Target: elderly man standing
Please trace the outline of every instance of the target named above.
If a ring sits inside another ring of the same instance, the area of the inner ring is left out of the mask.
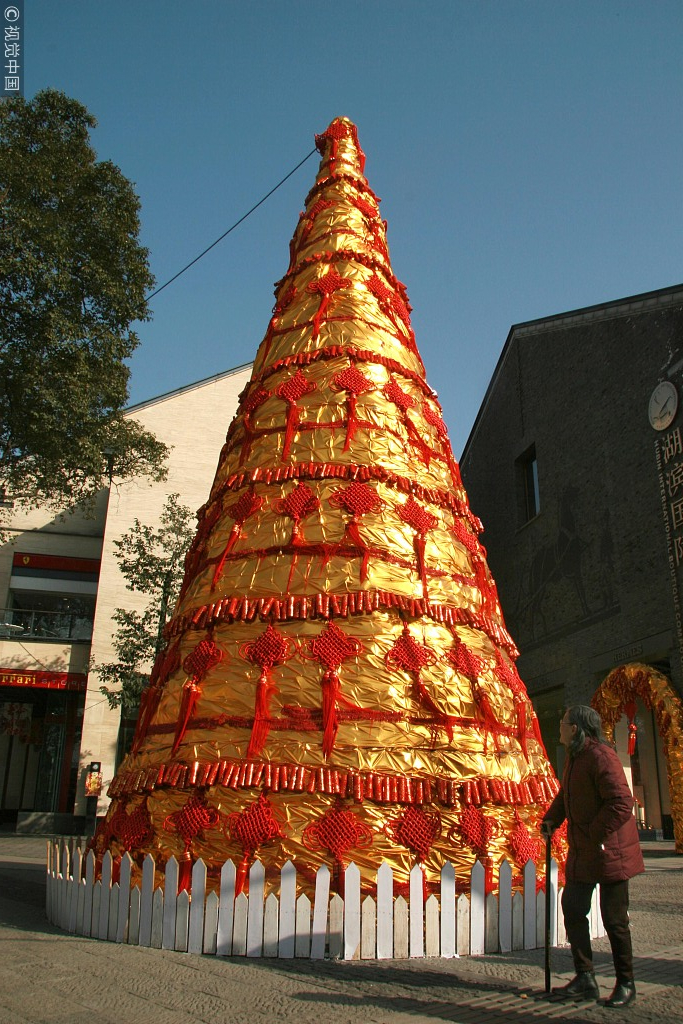
[[[541,824],[542,833],[548,837],[567,819],[568,855],[562,905],[566,932],[571,948],[576,975],[567,985],[552,990],[556,998],[579,1001],[598,1000],[600,994],[594,971],[588,918],[594,886],[600,883],[600,904],[603,921],[611,946],[617,984],[605,1003],[606,1007],[621,1008],[631,1005],[636,999],[628,908],[628,879],[645,870],[633,811],[634,801],[618,756],[602,735],[600,716],[589,706],[577,705],[567,710],[560,724],[560,740],[567,752],[561,789],[547,811]]]

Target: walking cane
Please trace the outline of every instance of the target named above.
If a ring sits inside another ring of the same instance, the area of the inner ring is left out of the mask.
[[[545,994],[551,993],[551,904],[550,881],[551,857],[551,835],[546,835],[545,866],[546,891],[545,910],[545,923],[544,944],[545,966]]]

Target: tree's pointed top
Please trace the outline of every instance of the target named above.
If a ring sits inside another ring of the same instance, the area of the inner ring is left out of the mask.
[[[364,177],[365,155],[359,144],[356,125],[349,119],[345,117],[338,117],[333,120],[325,131],[315,137],[316,147],[323,157],[318,178],[345,173],[357,177]]]

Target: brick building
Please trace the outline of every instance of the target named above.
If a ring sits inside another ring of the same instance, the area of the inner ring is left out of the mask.
[[[671,788],[675,726],[665,717],[683,692],[683,448],[683,285],[512,326],[462,456],[461,470],[472,508],[485,524],[483,539],[509,628],[521,652],[518,667],[536,707],[549,754],[559,769],[563,754],[557,736],[559,718],[566,704],[589,703],[598,688],[619,718],[616,727],[617,748],[634,787],[640,823],[672,833]]]

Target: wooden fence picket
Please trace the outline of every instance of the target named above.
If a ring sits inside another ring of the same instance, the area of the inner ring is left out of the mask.
[[[357,866],[351,862],[346,869],[344,875],[344,960],[360,959],[361,924],[361,909],[360,872]]]
[[[377,913],[375,900],[371,896],[367,896],[363,901],[361,907],[361,932],[360,959],[375,959],[376,955]]]
[[[236,869],[232,861],[227,860],[221,869],[220,884],[219,913],[218,919],[217,946],[216,953],[220,956],[230,956],[232,951],[232,941],[236,876]]]
[[[178,894],[179,864],[173,855],[167,862],[165,872],[162,935],[162,948],[171,950],[175,948],[177,906]]]
[[[160,887],[154,890],[151,906],[151,932],[149,945],[153,948],[162,949],[163,923],[164,899],[164,892]]]
[[[548,900],[552,945],[566,941],[560,906],[557,863],[551,860],[549,876],[537,893],[537,870],[533,860],[524,865],[522,891],[512,891],[512,865],[505,859],[499,865],[497,890],[486,893],[485,866],[477,860],[471,868],[469,895],[457,895],[454,865],[444,864],[439,892],[426,898],[422,866],[414,865],[409,878],[409,900],[393,894],[393,872],[389,864],[381,864],[377,874],[376,896],[368,895],[361,901],[360,870],[352,863],[344,871],[344,898],[335,893],[330,899],[331,873],[325,864],[317,872],[313,903],[306,893],[297,896],[296,868],[289,860],[282,868],[279,894],[265,894],[265,869],[258,859],[250,867],[248,892],[235,896],[236,867],[231,860],[222,865],[220,891],[207,893],[207,869],[201,858],[193,865],[190,889],[178,892],[179,866],[174,857],[166,863],[163,887],[155,887],[155,861],[149,854],[143,862],[141,888],[131,886],[134,865],[128,853],[121,858],[118,881],[112,882],[113,862],[110,853],[103,855],[99,879],[95,877],[96,863],[92,850],[85,856],[77,842],[47,846],[46,909],[50,920],[68,932],[112,941],[187,952],[256,957],[373,959],[439,957],[541,948],[545,937],[545,907]],[[604,934],[597,889],[589,912],[592,937]]]
[[[536,867],[534,862],[529,860],[523,869],[524,918],[524,949],[533,949],[537,947],[536,904]]]
[[[143,864],[140,907],[139,946],[151,946],[152,917],[154,894],[155,868],[155,861],[149,853],[145,858]]]
[[[456,939],[456,891],[454,866],[450,863],[445,863],[441,872],[440,936],[440,955],[444,958],[451,958],[456,955],[457,950]]]
[[[219,895],[215,892],[210,892],[207,897],[205,907],[202,952],[206,954],[216,954],[217,950],[218,917],[219,909]]]
[[[330,900],[329,913],[329,947],[328,945],[329,956],[334,959],[339,959],[343,957],[344,947],[344,902],[339,894],[334,894]]]
[[[263,957],[278,957],[279,932],[279,901],[274,893],[270,893],[265,900],[263,938]]]
[[[407,959],[409,956],[409,911],[407,902],[403,896],[398,896],[395,901],[394,906],[393,922],[394,926],[393,931],[393,946],[394,950],[393,955],[394,959]]]
[[[178,894],[176,904],[176,917],[174,943],[174,950],[187,953],[188,947],[189,917],[189,906],[190,898],[187,890],[181,890]]]
[[[236,897],[234,907],[232,947],[232,956],[245,956],[247,951],[248,900],[246,895],[242,892]]]
[[[330,885],[330,871],[326,865],[322,865],[317,873],[316,880],[310,955],[311,959],[322,959],[325,955]]]
[[[483,865],[477,860],[472,868],[470,894],[470,947],[468,952],[472,954],[483,954],[485,950],[485,871]]]
[[[128,944],[135,945],[139,944],[140,928],[140,917],[141,895],[140,887],[136,885],[131,891],[130,896],[129,916],[128,925],[128,932],[125,940]]]
[[[301,894],[296,901],[295,928],[295,947],[294,954],[296,958],[310,958],[311,936],[311,905],[310,900],[306,894]]]
[[[126,942],[129,923],[130,897],[130,892],[132,872],[132,860],[129,854],[125,853],[121,859],[119,878],[119,903],[117,928],[115,940],[119,943]]]
[[[83,931],[82,933],[85,937],[89,937],[92,933],[92,919],[94,892],[95,862],[95,855],[91,849],[86,859],[86,887],[84,897]]]
[[[189,914],[188,952],[199,954],[203,952],[206,887],[207,872],[205,863],[202,859],[198,859],[193,866],[191,890],[192,895]]]
[[[512,951],[512,866],[505,858],[499,867],[498,902],[498,937],[500,952],[504,953]]]
[[[499,949],[499,902],[495,893],[491,892],[486,895],[485,900],[484,946],[485,953],[497,953]]]
[[[263,938],[263,925],[264,903],[265,871],[263,864],[256,859],[251,866],[249,874],[249,905],[248,910],[246,955],[250,957],[258,957],[262,956]]]
[[[409,878],[409,891],[410,895],[409,908],[409,956],[419,958],[424,957],[424,876],[420,866],[416,865],[411,870]]]
[[[116,941],[116,937],[118,925],[119,899],[119,883],[114,883],[109,890],[109,908],[108,915],[107,940],[112,942]]]
[[[377,877],[377,923],[376,954],[378,959],[390,959],[394,956],[393,941],[393,915],[394,911],[393,894],[393,871],[388,863],[383,862],[378,870]]]
[[[425,904],[425,957],[440,957],[440,936],[439,905],[436,897],[433,893],[428,898]]]

